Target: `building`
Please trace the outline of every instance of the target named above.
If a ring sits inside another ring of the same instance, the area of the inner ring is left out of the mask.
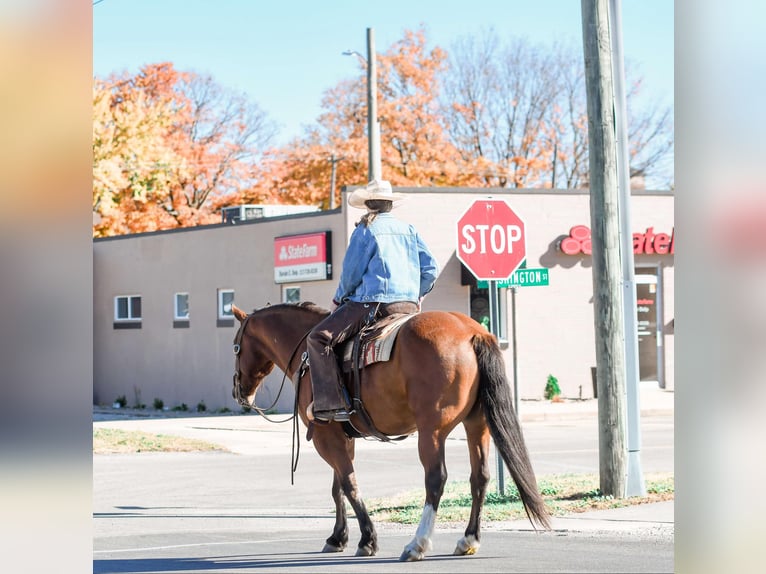
[[[234,361],[232,346],[237,324],[230,311],[231,302],[248,311],[274,302],[311,301],[328,307],[334,293],[347,242],[362,211],[348,207],[344,199],[339,209],[248,220],[167,231],[96,239],[94,245],[94,404],[109,404],[124,394],[129,405],[146,404],[150,409],[155,398],[168,406],[205,404],[208,409],[237,408],[231,396]],[[487,313],[487,289],[473,279],[456,257],[457,221],[475,200],[490,197],[504,200],[525,220],[527,268],[539,270],[522,274],[526,285],[500,291],[501,339],[508,371],[512,373],[512,327],[515,323],[517,382],[521,399],[541,399],[548,375],[555,375],[566,398],[594,397],[592,369],[595,365],[593,296],[589,233],[589,196],[587,191],[441,188],[397,188],[410,196],[396,211],[396,216],[415,225],[437,258],[441,271],[436,286],[424,301],[423,309],[460,311],[482,321]],[[633,191],[631,209],[637,288],[641,384],[673,389],[674,343],[674,197],[672,192]],[[258,395],[258,406],[270,406],[282,382],[282,373],[275,369]],[[278,411],[290,411],[293,404],[292,386],[288,384],[277,404]]]

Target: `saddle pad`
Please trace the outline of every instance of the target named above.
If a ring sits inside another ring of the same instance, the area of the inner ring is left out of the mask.
[[[402,325],[416,314],[394,314],[380,320],[367,329],[363,335],[361,343],[363,348],[359,354],[359,369],[373,363],[389,360],[397,334]],[[351,370],[352,364],[354,338],[345,344],[343,350],[343,369],[346,373]]]

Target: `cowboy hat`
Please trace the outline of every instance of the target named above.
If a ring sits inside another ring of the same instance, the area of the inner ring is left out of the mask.
[[[366,208],[365,201],[370,200],[383,200],[392,201],[395,208],[398,202],[406,198],[405,194],[393,192],[390,182],[383,180],[373,180],[368,183],[366,187],[355,189],[348,198],[348,203],[350,206],[363,209]]]

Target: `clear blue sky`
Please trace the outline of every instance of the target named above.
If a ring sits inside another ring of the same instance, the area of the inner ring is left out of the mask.
[[[322,94],[339,81],[359,75],[357,59],[340,54],[348,48],[366,54],[366,28],[374,28],[376,50],[381,53],[403,36],[403,31],[425,25],[429,47],[439,46],[449,51],[450,45],[461,36],[477,36],[492,27],[501,36],[523,36],[533,42],[566,41],[582,53],[580,1],[574,0],[387,0],[383,2],[353,0],[103,0],[93,7],[93,70],[96,77],[127,70],[133,73],[144,64],[171,60],[178,69],[210,74],[218,83],[246,93],[280,125],[280,144],[301,133],[301,125],[311,124],[319,116]],[[633,75],[643,76],[645,96],[669,104],[673,98],[673,0],[622,0],[624,50],[628,64],[633,66]]]

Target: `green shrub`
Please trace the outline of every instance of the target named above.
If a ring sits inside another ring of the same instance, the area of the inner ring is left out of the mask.
[[[549,374],[545,388],[544,393],[545,398],[549,400],[561,394],[561,391],[558,382],[557,378]]]

